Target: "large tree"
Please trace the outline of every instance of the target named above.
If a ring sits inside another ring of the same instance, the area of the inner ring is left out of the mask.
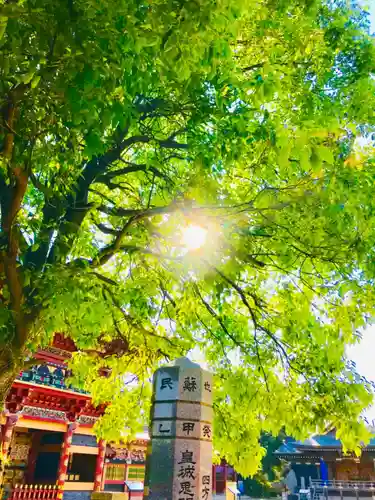
[[[96,430],[109,438],[148,415],[149,376],[159,364],[197,349],[215,373],[215,446],[242,474],[254,473],[264,452],[257,439],[262,431],[277,433],[280,428],[297,437],[333,424],[352,449],[366,434],[357,416],[372,397],[369,387],[359,382],[345,360],[345,344],[356,341],[358,330],[367,323],[373,308],[373,164],[362,159],[356,138],[365,136],[373,125],[374,83],[374,45],[367,33],[366,14],[357,8],[347,9],[346,2],[253,0],[239,2],[202,0],[140,2],[133,0],[22,0],[1,3],[0,128],[1,162],[0,177],[1,221],[0,398],[2,402],[18,372],[32,361],[32,353],[58,330],[72,337],[80,350],[72,361],[74,381],[92,392],[95,402],[113,401]],[[207,236],[203,246],[187,244],[187,235]]]

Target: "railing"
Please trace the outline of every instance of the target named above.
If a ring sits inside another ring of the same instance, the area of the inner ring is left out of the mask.
[[[344,495],[348,497],[348,492],[353,494],[358,499],[360,493],[365,493],[365,497],[375,497],[375,482],[369,481],[336,480],[328,480],[324,481],[320,480],[310,480],[310,489],[313,499],[322,496],[327,499],[331,496],[340,496],[342,499]]]
[[[58,490],[56,485],[25,485],[21,484],[19,485],[15,485],[11,492],[10,500],[56,500],[57,498]]]

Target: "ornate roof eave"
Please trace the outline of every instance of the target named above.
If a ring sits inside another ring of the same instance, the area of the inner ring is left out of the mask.
[[[321,455],[325,453],[334,453],[341,454],[343,449],[339,448],[319,448],[321,447],[314,449],[303,449],[305,450],[298,449],[294,452],[281,451],[281,452],[277,451],[273,453],[276,455],[288,455],[288,456],[292,454],[295,455],[303,456],[307,454],[312,454]]]
[[[58,395],[65,395],[73,399],[87,400],[91,400],[91,396],[88,394],[67,389],[62,389],[54,387],[47,385],[43,385],[30,382],[21,381],[16,379],[12,386],[12,387],[25,389],[36,390],[49,394]]]
[[[317,455],[312,456],[299,454],[277,454],[277,457],[282,459],[289,460],[315,460],[321,457],[315,456]]]
[[[308,447],[296,446],[296,448],[302,452],[306,451],[311,452],[331,451],[336,451],[341,452],[342,450],[342,446],[326,446],[312,447]]]
[[[311,448],[304,448],[296,446],[297,449],[303,453],[304,451],[311,452],[335,452],[335,451],[342,454],[343,450],[342,446],[338,447],[328,447],[330,446]],[[373,451],[375,451],[375,445],[370,445],[372,446],[366,446],[362,448],[362,452]]]
[[[93,407],[91,401],[91,397],[86,394],[39,385],[20,381],[14,382],[6,400],[5,406],[8,411],[12,413],[20,413],[24,411],[25,415],[31,416],[37,418],[46,418],[56,420],[64,420],[64,413],[67,420],[71,421],[75,421],[81,417],[81,423],[84,425],[92,426],[95,418],[97,418],[103,414],[105,409],[105,405],[101,405],[97,407]]]

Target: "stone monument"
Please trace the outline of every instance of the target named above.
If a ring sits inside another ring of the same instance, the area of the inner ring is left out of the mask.
[[[153,382],[153,399],[151,413],[151,439],[147,455],[144,500],[212,500],[212,422],[213,418],[212,401],[212,374],[186,358],[179,358],[173,364],[159,369],[155,372]]]

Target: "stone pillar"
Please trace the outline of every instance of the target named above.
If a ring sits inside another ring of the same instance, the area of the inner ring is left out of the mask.
[[[61,500],[63,497],[64,486],[65,484],[68,466],[71,444],[72,446],[72,438],[74,431],[77,427],[77,423],[68,423],[67,429],[64,435],[64,441],[63,441],[58,472],[58,478],[57,482],[58,490],[57,498]]]
[[[106,443],[104,440],[100,439],[98,444],[99,448],[99,452],[97,456],[96,465],[95,476],[94,487],[94,491],[100,491],[102,487],[103,477],[104,466],[105,460]]]
[[[204,370],[198,365],[185,358],[180,358],[172,365],[160,368],[154,374],[154,386],[153,401],[151,413],[151,440],[147,456],[144,498],[148,500],[212,500],[212,421],[213,417],[212,402],[212,374]]]

